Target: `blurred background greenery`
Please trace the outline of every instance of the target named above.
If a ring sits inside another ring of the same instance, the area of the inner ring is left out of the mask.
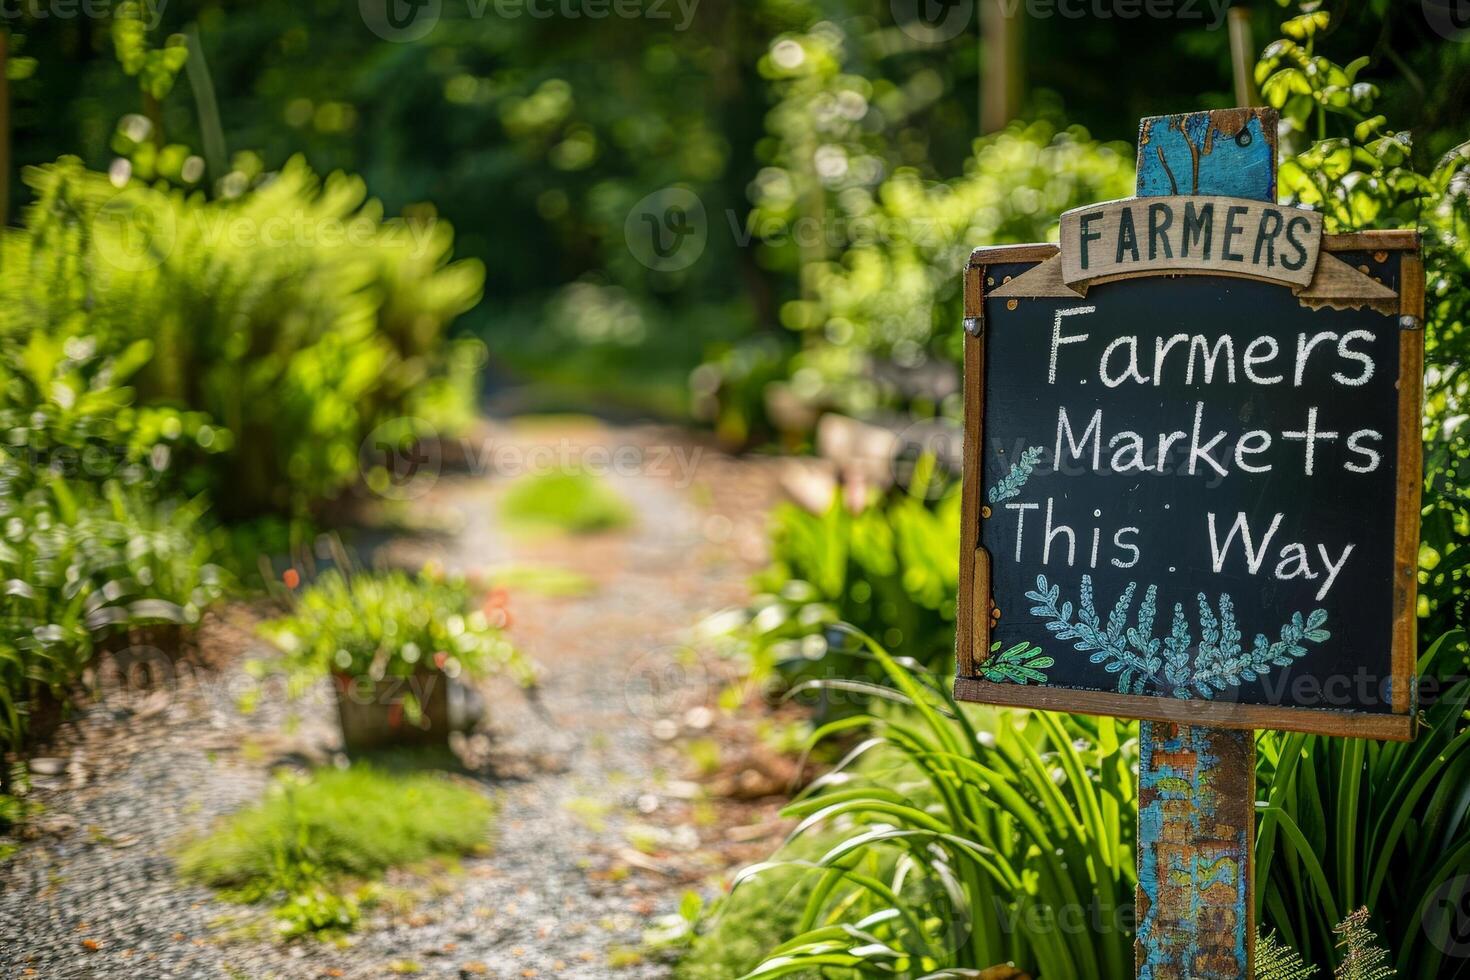
[[[730,443],[766,439],[802,405],[861,409],[953,394],[943,363],[957,351],[953,301],[959,257],[973,245],[1045,238],[1059,209],[1130,189],[1131,144],[1141,115],[1234,104],[1224,4],[1170,4],[1171,17],[1096,15],[1083,3],[1036,17],[1017,4],[878,0],[711,0],[629,4],[627,17],[602,4],[452,0],[400,5],[410,25],[399,32],[376,14],[384,3],[153,1],[139,10],[150,44],[194,51],[175,84],[144,93],[120,78],[111,24],[95,18],[12,20],[12,217],[36,196],[21,183],[21,168],[71,154],[101,172],[121,153],[134,159],[134,175],[216,195],[227,175],[277,171],[298,154],[315,173],[357,173],[388,214],[440,214],[456,228],[455,253],[485,264],[485,297],[459,325],[490,344],[492,379],[537,380],[536,401],[712,418]],[[1425,168],[1463,137],[1469,112],[1464,45],[1444,43],[1416,4],[1336,4],[1324,47],[1342,63],[1366,53],[1381,93],[1376,110],[1416,136],[1415,159]],[[687,269],[650,270],[629,250],[624,223],[638,201],[669,186],[691,190],[702,204],[706,250]],[[1259,49],[1296,10],[1260,1],[1248,7]],[[189,154],[201,154],[205,166],[180,177]],[[744,389],[784,381],[776,395]],[[1032,123],[989,137],[1015,119]]]

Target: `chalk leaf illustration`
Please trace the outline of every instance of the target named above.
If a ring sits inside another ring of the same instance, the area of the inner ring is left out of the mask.
[[[1053,666],[1055,662],[1054,658],[1045,655],[1041,649],[1027,642],[1023,641],[1000,653],[1000,642],[992,643],[991,654],[981,667],[982,676],[987,680],[1001,682],[1011,682],[1023,684],[1030,682],[1044,684],[1048,681],[1044,670]]]
[[[1228,689],[1259,679],[1278,667],[1287,667],[1307,652],[1307,643],[1320,644],[1331,637],[1325,627],[1327,611],[1296,612],[1280,629],[1274,641],[1258,633],[1249,647],[1244,647],[1231,596],[1223,592],[1213,604],[1202,592],[1198,596],[1198,642],[1182,602],[1174,605],[1168,634],[1156,636],[1158,586],[1148,585],[1134,613],[1137,583],[1129,582],[1104,622],[1096,609],[1091,575],[1083,575],[1077,607],[1061,599],[1060,588],[1039,574],[1035,590],[1025,593],[1033,603],[1031,613],[1044,619],[1046,628],[1058,639],[1071,642],[1074,649],[1089,654],[1089,661],[1118,676],[1116,691],[1129,694],[1164,693],[1179,698],[1211,699]]]
[[[1020,455],[1007,474],[988,491],[987,497],[989,504],[996,504],[1018,496],[1034,470],[1044,451],[1039,447],[1031,447],[1022,451]]]

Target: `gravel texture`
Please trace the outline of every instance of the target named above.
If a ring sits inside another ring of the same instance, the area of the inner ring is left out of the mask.
[[[361,537],[379,559],[414,564],[430,559],[468,570],[518,563],[552,564],[591,576],[597,586],[589,595],[558,598],[511,592],[512,636],[543,668],[544,682],[536,705],[512,689],[490,686],[485,729],[461,745],[467,774],[500,804],[492,853],[436,878],[391,874],[388,883],[411,899],[366,913],[360,929],[341,943],[275,941],[259,910],[222,903],[207,889],[179,883],[172,860],[181,840],[261,796],[277,767],[331,763],[336,749],[335,709],[324,690],[293,703],[246,671],[247,660],[272,656],[252,632],[258,609],[231,607],[205,629],[200,645],[212,669],[185,668],[158,692],[128,694],[114,689],[38,752],[33,799],[43,805],[18,853],[0,866],[0,977],[92,978],[323,977],[663,977],[669,965],[640,951],[643,930],[677,907],[680,897],[769,848],[784,827],[773,816],[777,801],[737,802],[712,797],[692,774],[686,740],[711,738],[719,664],[682,646],[700,616],[744,599],[746,578],[761,556],[762,515],[773,494],[769,469],[720,457],[655,430],[564,425],[556,430],[488,430],[479,443],[505,449],[494,472],[443,474],[412,501],[393,505],[398,521],[437,529]],[[630,531],[577,538],[518,538],[497,525],[494,502],[530,446],[553,445],[572,449],[635,447],[639,466],[609,467],[608,481],[634,504],[639,518]]]

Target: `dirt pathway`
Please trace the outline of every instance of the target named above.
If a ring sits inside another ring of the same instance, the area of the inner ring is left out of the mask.
[[[462,872],[433,880],[400,875],[389,880],[413,899],[365,914],[361,929],[341,945],[263,939],[257,912],[218,902],[207,889],[178,884],[171,859],[181,836],[206,830],[218,817],[259,799],[275,766],[328,762],[335,748],[334,708],[323,692],[293,704],[251,679],[244,662],[270,654],[253,635],[251,610],[234,607],[206,633],[204,645],[221,669],[180,678],[168,693],[108,699],[65,728],[41,763],[34,796],[46,809],[34,824],[40,835],[0,868],[0,977],[97,978],[314,977],[662,977],[669,968],[639,951],[644,928],[675,909],[683,892],[766,850],[783,827],[773,818],[777,800],[737,803],[711,798],[692,773],[686,739],[708,737],[720,666],[682,646],[699,617],[743,598],[748,574],[760,557],[762,514],[774,492],[769,468],[720,458],[653,430],[562,426],[493,434],[494,455],[471,451],[476,473],[443,476],[403,510],[409,523],[439,527],[441,534],[396,534],[379,543],[379,556],[409,565],[432,559],[465,571],[528,563],[572,570],[593,581],[590,594],[558,598],[512,591],[513,637],[544,669],[539,712],[516,691],[490,688],[487,728],[465,747],[471,772],[500,805],[493,855],[466,861]],[[606,467],[609,481],[637,510],[636,524],[626,532],[582,538],[524,539],[497,525],[495,502],[517,467],[533,465],[528,449],[551,445],[540,458],[623,461]]]

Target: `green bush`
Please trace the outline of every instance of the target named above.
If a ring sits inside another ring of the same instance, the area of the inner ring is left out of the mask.
[[[388,220],[357,178],[336,174],[322,180],[299,158],[268,175],[246,156],[221,183],[227,194],[218,199],[134,180],[119,189],[109,175],[88,171],[72,158],[26,171],[36,197],[24,229],[5,233],[4,262],[13,272],[0,285],[6,332],[20,335],[60,324],[103,355],[127,356],[142,404],[173,407],[221,427],[222,450],[204,457],[187,488],[208,490],[223,514],[231,518],[310,513],[358,479],[362,441],[379,422],[421,410],[436,416],[428,422],[463,422],[476,349],[445,346],[445,330],[455,317],[478,301],[484,271],[474,262],[449,263],[452,230],[430,212]],[[52,278],[57,268],[72,270],[86,288],[56,288]]]
[[[356,922],[358,901],[351,883],[376,878],[388,869],[440,858],[452,858],[484,849],[494,808],[492,801],[474,789],[433,773],[398,775],[359,765],[343,770],[319,770],[308,776],[284,775],[275,782],[263,803],[227,818],[217,830],[185,847],[178,860],[182,877],[223,889],[226,899],[247,903],[273,904],[281,933],[287,936],[349,928]]]
[[[130,627],[154,623],[196,627],[204,612],[226,594],[231,580],[212,560],[215,546],[200,526],[202,501],[151,503],[146,496],[111,483],[99,490],[57,479],[48,490],[36,489],[19,498],[0,495],[0,579],[6,583],[0,599],[0,740],[18,748],[27,732],[29,704],[43,690],[64,703],[101,642],[111,634],[125,635]]]
[[[752,674],[757,681],[774,672],[788,687],[813,678],[884,677],[884,673],[838,624],[848,624],[940,673],[952,672],[958,566],[955,543],[959,535],[960,495],[952,491],[933,504],[897,491],[853,513],[838,493],[823,514],[815,515],[790,502],[777,505],[770,518],[770,565],[753,578],[754,597],[732,625],[723,615],[713,622],[750,660]]]
[[[331,569],[296,596],[290,594],[291,612],[262,624],[261,632],[281,648],[292,670],[315,675],[334,673],[355,677],[409,676],[422,669],[440,669],[451,677],[476,678],[505,672],[525,685],[535,680],[532,668],[483,609],[474,607],[474,592],[463,578],[424,573],[414,576],[398,571],[347,574]]]

